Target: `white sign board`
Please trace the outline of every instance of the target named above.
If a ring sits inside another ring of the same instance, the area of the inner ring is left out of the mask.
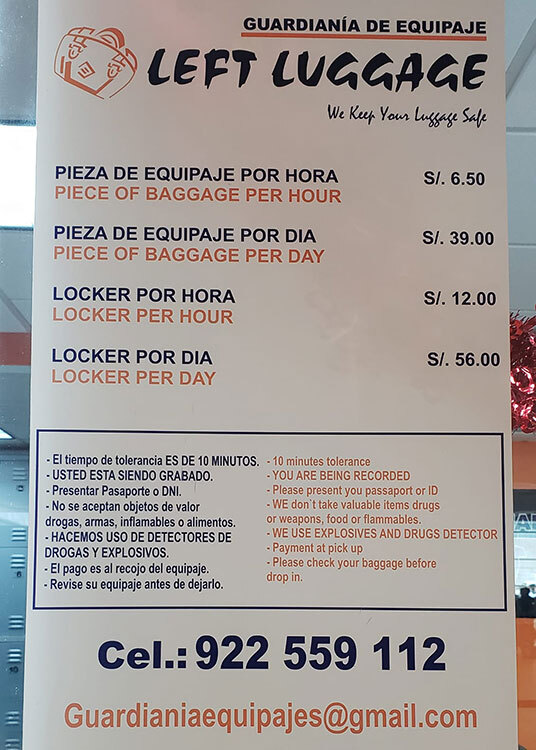
[[[25,749],[194,748],[353,747],[361,735],[368,748],[515,748],[515,692],[512,608],[504,125],[503,16],[499,0],[360,3],[201,1],[41,0],[38,103],[38,189],[35,237],[32,428],[34,478],[25,699]]]

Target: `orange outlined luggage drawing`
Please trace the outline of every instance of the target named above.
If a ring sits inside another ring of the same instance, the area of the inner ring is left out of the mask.
[[[98,31],[89,27],[77,27],[71,29],[61,40],[56,53],[54,65],[54,72],[67,82],[101,99],[111,98],[126,86],[132,79],[137,69],[137,59],[130,49],[126,48],[124,35],[117,28],[108,28]]]

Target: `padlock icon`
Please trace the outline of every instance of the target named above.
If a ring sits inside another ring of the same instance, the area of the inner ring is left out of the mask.
[[[98,31],[89,27],[76,27],[67,32],[61,40],[56,53],[54,65],[54,72],[67,82],[101,99],[111,98],[125,87],[133,78],[137,69],[137,58],[125,45],[125,38],[121,31],[115,28],[108,28]]]

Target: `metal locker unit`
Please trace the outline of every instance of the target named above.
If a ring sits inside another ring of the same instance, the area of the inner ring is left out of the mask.
[[[23,688],[26,606],[28,526],[28,456],[27,452],[5,451],[0,457],[0,750],[20,750],[22,746],[22,726]]]

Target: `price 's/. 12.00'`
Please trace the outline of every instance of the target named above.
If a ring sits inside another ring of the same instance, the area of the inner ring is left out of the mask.
[[[451,299],[454,305],[459,306],[467,306],[492,307],[496,305],[497,301],[497,294],[493,291],[481,291],[473,292],[465,290],[466,291],[453,291],[447,299]],[[444,306],[448,302],[443,298],[449,295],[441,290],[436,291],[428,290],[424,292],[423,300],[425,305],[434,306],[440,305]]]

